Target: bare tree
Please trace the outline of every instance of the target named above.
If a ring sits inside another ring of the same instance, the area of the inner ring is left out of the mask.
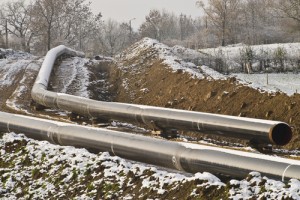
[[[158,40],[163,42],[167,40],[180,40],[180,26],[179,17],[172,13],[168,12],[164,10],[161,11],[157,10],[151,10],[147,16],[144,18],[146,19],[144,23],[140,26],[139,31],[141,37],[150,37]],[[184,21],[184,18],[181,22],[181,26],[183,30],[185,25],[186,27],[186,23],[188,20]],[[188,19],[187,16],[186,19]],[[181,31],[184,32],[184,30]]]
[[[198,29],[198,28],[195,23],[191,16],[188,16],[184,14],[180,14],[179,19],[180,34],[180,38],[181,42],[183,40],[189,36],[194,32],[195,28]]]
[[[8,33],[20,39],[22,50],[26,51],[30,51],[30,43],[32,39],[33,35],[33,33],[30,28],[31,21],[30,10],[31,5],[26,5],[24,1],[22,0],[17,0],[19,1],[7,2],[7,3],[3,5],[3,9],[0,12],[0,16],[4,21],[5,19],[6,26]]]
[[[46,38],[47,47],[47,51],[51,49],[52,37],[52,32],[54,28],[58,26],[58,22],[61,20],[64,20],[64,10],[66,5],[64,0],[36,0],[31,11],[32,20],[33,22],[32,24],[36,32]]]
[[[112,57],[123,50],[128,42],[129,38],[128,37],[128,28],[123,25],[111,19],[109,19],[103,24],[102,25],[100,31],[102,31],[98,33],[99,51],[101,53]]]
[[[282,17],[287,17],[294,20],[298,23],[300,24],[300,1],[298,0],[275,0],[274,3],[276,7],[277,10]]]
[[[160,29],[162,21],[162,17],[160,13],[160,11],[155,9],[156,10],[150,10],[149,14],[145,17],[146,21],[142,24],[139,31],[143,36],[145,35],[149,36],[149,33],[153,35],[152,38],[159,40],[161,39],[161,31]]]
[[[197,1],[197,5],[203,9],[208,19],[217,29],[220,36],[221,44],[223,46],[225,46],[227,38],[233,23],[235,22],[239,13],[241,0],[208,0],[208,7],[205,3],[205,1],[201,0]]]
[[[85,3],[85,0],[65,0],[65,6],[63,20],[58,21],[58,25],[59,24],[54,33],[56,39],[58,43],[64,43],[75,48],[82,50],[86,49],[87,40],[91,38],[93,33],[94,35],[97,29],[96,25],[98,20],[102,17],[101,13],[95,16],[92,12],[90,7],[90,3]]]

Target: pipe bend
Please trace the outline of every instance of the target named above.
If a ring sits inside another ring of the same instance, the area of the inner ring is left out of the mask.
[[[269,137],[272,142],[277,145],[283,146],[287,144],[291,141],[292,137],[293,136],[291,127],[288,124],[284,123],[279,123],[277,124],[276,124],[271,128],[269,133]]]

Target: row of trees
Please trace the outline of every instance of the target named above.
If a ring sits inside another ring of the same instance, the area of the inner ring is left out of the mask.
[[[191,48],[201,48],[240,43],[245,43],[250,45],[280,42],[294,42],[300,40],[299,30],[300,20],[300,0],[199,0],[195,6],[199,6],[199,17],[195,18],[182,14],[178,16],[165,10],[151,10],[137,31],[133,31],[130,22],[121,23],[111,20],[103,21],[101,13],[95,14],[91,12],[90,3],[85,0],[34,0],[27,4],[24,0],[14,0],[2,5],[0,12],[0,47],[9,47],[35,53],[44,53],[51,48],[59,44],[65,44],[76,49],[95,54],[115,55],[132,43],[143,37],[151,37],[169,45],[180,45]],[[202,15],[200,8],[204,11]]]
[[[204,0],[197,1],[197,5],[205,11],[205,17],[209,22],[209,26],[206,31],[215,36],[213,40],[217,40],[217,44],[224,46],[224,45],[238,43],[242,42],[250,45],[257,44],[262,44],[282,42],[292,42],[299,41],[300,37],[299,35],[300,15],[300,0]],[[213,44],[207,44],[210,46]]]
[[[11,1],[1,6],[0,15],[0,33],[1,37],[0,44],[3,47],[8,47],[25,51],[43,54],[54,46],[61,44],[65,44],[79,50],[95,53],[101,53],[112,56],[126,46],[129,42],[129,30],[127,25],[110,20],[103,22],[101,13],[94,15],[91,11],[90,3],[85,0],[35,0],[30,3],[26,3],[25,0]]]

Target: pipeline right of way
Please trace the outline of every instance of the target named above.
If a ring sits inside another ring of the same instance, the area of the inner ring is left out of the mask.
[[[287,145],[292,138],[292,131],[290,126],[283,122],[276,121],[255,119],[242,117],[230,116],[182,110],[140,105],[121,103],[97,101],[89,99],[66,94],[52,92],[47,90],[48,85],[52,69],[56,59],[63,54],[74,56],[84,56],[83,54],[61,45],[50,50],[47,54],[34,84],[31,93],[33,100],[39,104],[50,107],[68,111],[92,118],[100,118],[104,119],[122,121],[146,125],[149,127],[154,127],[164,131],[175,129],[178,130],[195,131],[203,133],[213,134],[232,137],[249,140],[254,140],[264,144]]]
[[[59,122],[19,115],[0,112],[0,132],[10,132],[23,133],[28,137],[39,140],[46,140],[52,143],[63,145],[68,145],[78,147],[82,147],[94,152],[108,151],[112,155],[118,156],[132,160],[151,164],[182,171],[193,173],[206,171],[218,175],[222,175],[240,178],[245,178],[250,172],[255,171],[259,172],[265,177],[278,179],[284,181],[291,179],[300,179],[300,161],[276,157],[253,153],[231,150],[203,145],[175,142],[138,135],[110,130],[77,125]]]

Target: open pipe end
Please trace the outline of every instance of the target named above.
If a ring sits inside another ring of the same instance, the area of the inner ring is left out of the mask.
[[[287,124],[283,123],[279,123],[272,128],[270,132],[270,138],[273,143],[277,145],[283,146],[287,144],[291,141],[292,137],[292,131],[291,127]]]

